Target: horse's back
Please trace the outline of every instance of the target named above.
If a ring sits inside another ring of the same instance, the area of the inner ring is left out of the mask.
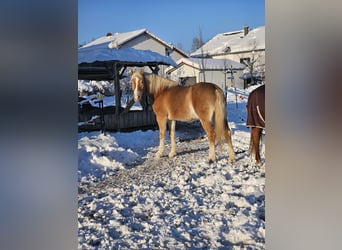
[[[216,90],[220,90],[221,92],[221,90],[216,84],[209,82],[201,82],[197,83],[191,86],[194,90],[200,91],[204,91],[209,93],[214,91]]]
[[[215,98],[215,91],[218,90],[220,91],[220,88],[216,85],[212,83],[205,82],[201,82],[190,86],[175,86],[168,89],[163,93],[163,97],[174,105],[176,103],[185,103],[187,104],[191,102],[199,102],[203,104],[207,102],[212,102]]]
[[[203,102],[205,103],[207,102],[214,103],[216,99],[216,91],[222,92],[220,93],[223,94],[223,92],[216,84],[208,82],[199,82],[201,83],[197,83],[191,86],[192,89],[193,101],[200,100],[201,100],[202,104]]]

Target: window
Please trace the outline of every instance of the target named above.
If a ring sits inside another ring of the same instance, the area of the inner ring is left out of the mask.
[[[247,67],[250,62],[250,58],[241,58],[240,61],[240,63],[245,64]]]
[[[196,83],[196,77],[180,77],[179,80],[180,80],[180,84],[183,86],[188,86],[192,85]]]
[[[226,46],[224,49],[225,54],[226,53],[230,53],[231,51],[231,47],[230,46]]]
[[[170,54],[174,51],[170,48],[165,47],[165,56],[170,56]]]

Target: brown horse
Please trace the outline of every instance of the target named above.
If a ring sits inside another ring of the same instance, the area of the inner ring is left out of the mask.
[[[262,130],[265,129],[265,84],[253,90],[249,95],[247,105],[247,121],[246,126],[251,127],[250,150],[251,154],[256,157],[254,158],[258,166],[261,162],[260,153],[260,141]]]
[[[163,78],[155,74],[146,73],[142,69],[134,72],[130,70],[132,87],[134,92],[134,101],[136,102],[140,100],[143,94],[146,94],[153,98],[153,103],[152,107],[159,127],[160,139],[159,149],[156,154],[157,159],[162,156],[164,149],[164,142],[167,120],[171,121],[170,137],[171,143],[171,150],[168,156],[171,158],[176,155],[175,130],[175,121],[188,121],[200,120],[202,126],[207,134],[209,142],[209,156],[208,158],[210,163],[215,161],[215,140],[221,145],[224,140],[228,142],[229,156],[229,162],[235,162],[235,154],[233,149],[230,130],[227,121],[226,108],[226,104],[222,90],[214,84],[210,83],[200,83],[187,87],[180,86],[177,82]]]

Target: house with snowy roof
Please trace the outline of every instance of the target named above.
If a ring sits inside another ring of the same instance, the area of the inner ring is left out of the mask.
[[[176,61],[182,58],[188,57],[188,55],[184,52],[173,45],[163,40],[152,33],[146,29],[137,30],[123,33],[108,33],[104,36],[82,46],[84,48],[100,44],[109,44],[110,48],[120,49],[125,48],[131,48],[139,50],[150,50],[158,53],[161,55],[170,57],[172,60]],[[165,70],[165,66],[161,66],[159,73],[160,75],[164,75]]]
[[[224,59],[232,60],[246,65],[246,67],[243,76],[241,76],[244,81],[245,87],[251,75],[263,78],[265,70],[265,26],[263,26],[252,29],[245,25],[242,30],[222,33],[218,34],[211,39],[198,49],[190,54],[191,57],[201,58]]]
[[[220,87],[221,89],[226,91],[228,87],[234,86],[243,89],[243,81],[240,77],[243,75],[243,71],[246,67],[246,65],[240,63],[226,58],[221,59],[203,58],[197,58],[191,57],[189,58],[183,58],[177,61],[177,68],[171,66],[166,69],[166,72],[169,76],[169,78],[180,83],[182,85],[188,86],[193,84],[197,82],[201,82],[205,81],[214,83]],[[232,70],[234,74],[232,78],[230,73]]]

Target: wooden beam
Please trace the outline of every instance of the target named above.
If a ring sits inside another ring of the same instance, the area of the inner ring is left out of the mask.
[[[119,113],[121,105],[121,94],[120,83],[119,72],[122,66],[115,62],[114,65],[113,69],[114,71],[114,77],[115,95],[115,119],[117,123],[118,129],[119,132],[120,130],[120,115]]]
[[[127,68],[127,66],[123,66],[121,72],[119,74],[119,78],[122,79],[123,77],[123,75],[125,71]]]
[[[122,111],[120,115],[122,115],[129,112],[131,107],[133,106],[135,102],[133,98],[128,102],[128,103],[125,109]]]
[[[158,65],[149,65],[148,67],[151,69],[152,73],[157,74],[158,74],[160,67],[159,69]]]

